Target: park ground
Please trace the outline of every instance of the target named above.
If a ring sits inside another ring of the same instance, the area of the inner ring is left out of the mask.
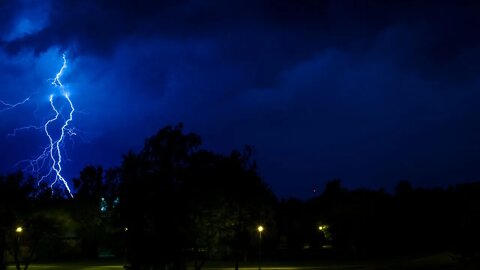
[[[480,269],[480,265],[478,262],[465,264],[461,264],[453,260],[450,253],[440,253],[434,255],[405,259],[365,262],[351,263],[333,262],[327,263],[306,261],[302,262],[262,262],[262,270],[332,270],[363,270],[421,270],[425,269],[440,270],[476,270]],[[72,262],[66,263],[34,264],[27,269],[34,270],[62,269],[69,270],[113,270],[124,269],[122,263],[118,262],[82,262],[78,263]],[[233,263],[229,262],[210,262],[201,269],[210,270],[233,270]],[[240,269],[247,270],[258,270],[258,264],[252,261],[251,263],[240,265]],[[7,270],[14,270],[15,266],[9,266]],[[187,267],[188,270],[193,269],[192,267]]]

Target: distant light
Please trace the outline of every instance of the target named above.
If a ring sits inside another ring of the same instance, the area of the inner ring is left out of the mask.
[[[103,213],[107,212],[108,208],[108,204],[104,197],[101,197],[100,206],[100,211]]]
[[[116,197],[112,204],[112,208],[116,208],[120,202],[120,201],[119,197]]]
[[[127,232],[128,230],[127,226],[126,228],[125,226],[124,231]]]
[[[16,232],[18,233],[21,233],[23,230],[24,229],[20,226],[16,228]]]
[[[321,225],[317,228],[321,231],[325,231],[328,227],[327,225]]]
[[[257,231],[261,233],[262,232],[264,231],[264,227],[261,225],[257,227]]]

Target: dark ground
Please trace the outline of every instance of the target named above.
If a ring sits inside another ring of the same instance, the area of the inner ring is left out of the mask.
[[[450,253],[440,253],[438,254],[415,258],[405,259],[394,259],[390,260],[352,263],[331,262],[327,263],[323,262],[306,261],[298,262],[264,262],[262,265],[262,270],[293,270],[297,269],[302,270],[318,269],[331,270],[336,270],[349,269],[354,270],[358,269],[373,270],[385,270],[389,269],[396,270],[419,270],[424,269],[457,270],[476,270],[480,269],[480,262],[474,262],[463,264],[453,261]],[[60,269],[73,270],[106,270],[123,269],[122,262],[110,262],[100,261],[98,262],[79,262],[39,264],[30,265],[29,269],[34,270]],[[202,269],[209,270],[219,269],[224,270],[229,270],[233,269],[233,262],[210,262]],[[240,269],[257,270],[259,265],[255,262],[240,264]],[[14,270],[15,266],[10,266],[7,270]],[[193,269],[191,266],[186,269]]]

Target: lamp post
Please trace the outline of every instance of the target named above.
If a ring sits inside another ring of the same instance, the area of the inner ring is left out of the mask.
[[[15,240],[14,258],[17,270],[21,270],[20,263],[18,258],[19,252],[19,244],[20,236],[23,231],[23,228],[20,226],[18,226],[15,230],[16,235]]]
[[[262,252],[262,248],[261,246],[262,238],[262,232],[264,231],[264,227],[261,225],[260,224],[257,228],[257,230],[259,234],[259,248],[258,252],[259,260],[258,270],[261,270]]]

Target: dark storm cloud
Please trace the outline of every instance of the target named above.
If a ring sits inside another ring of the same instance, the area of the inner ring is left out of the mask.
[[[155,36],[178,39],[217,38],[223,46],[223,57],[250,57],[258,63],[269,63],[276,60],[283,63],[272,63],[270,67],[281,67],[309,57],[320,50],[331,47],[360,51],[365,50],[376,36],[392,26],[403,25],[415,35],[404,35],[406,45],[411,45],[416,57],[403,63],[410,67],[415,66],[428,76],[440,76],[447,72],[462,70],[478,60],[478,54],[472,60],[464,56],[466,49],[475,49],[479,43],[479,4],[474,1],[316,1],[309,0],[295,1],[289,0],[269,1],[145,1],[140,2],[103,0],[99,1],[52,1],[48,25],[39,31],[7,43],[5,47],[10,52],[17,52],[23,48],[30,48],[40,53],[55,45],[82,53],[111,54],[124,39],[129,37],[144,38]],[[4,1],[2,26],[6,29],[11,21],[11,14],[15,14],[15,4]],[[472,76],[470,69],[455,76],[459,79]],[[449,71],[451,62],[457,67]],[[409,39],[414,39],[413,44],[409,44]]]
[[[145,1],[140,5],[134,4],[130,1],[51,1],[50,6],[49,21],[47,26],[38,32],[23,37],[19,39],[6,44],[6,49],[10,52],[15,53],[24,48],[29,48],[33,49],[38,53],[43,52],[53,46],[59,46],[65,49],[73,47],[77,48],[83,52],[106,53],[113,51],[120,40],[136,32],[141,33],[148,32],[143,30],[141,26],[153,16],[157,15],[170,5],[165,1]]]
[[[4,0],[0,0],[0,33],[3,33],[2,34],[12,27],[12,22],[17,10],[15,6],[13,1]]]

